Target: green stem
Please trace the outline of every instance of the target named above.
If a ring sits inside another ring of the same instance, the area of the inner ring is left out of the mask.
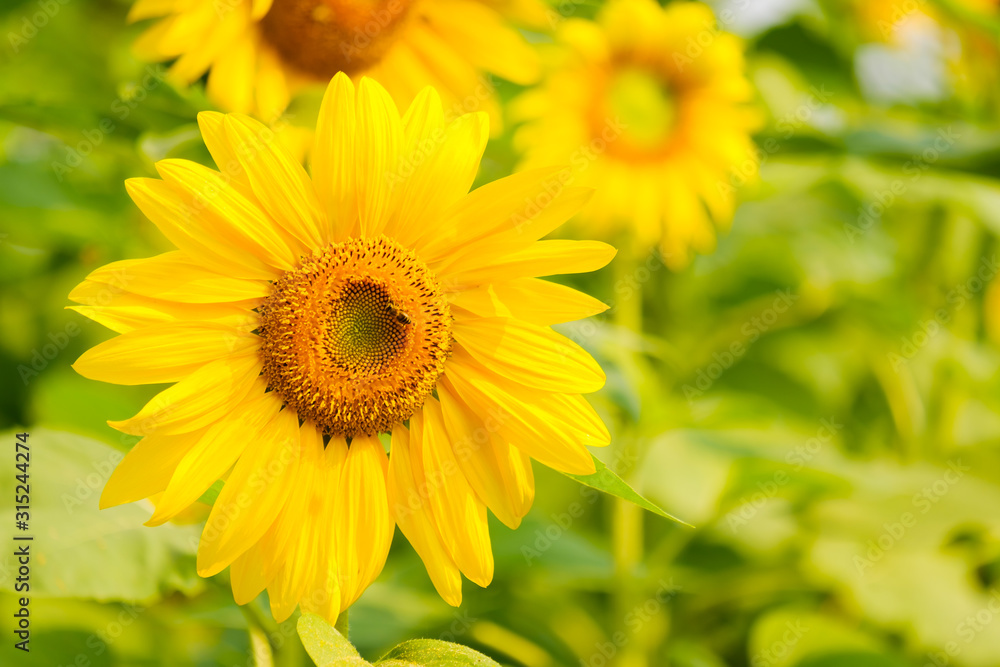
[[[251,603],[240,607],[247,622],[252,656],[256,667],[274,667],[274,655],[268,637],[268,632],[257,611],[255,603]]]
[[[626,251],[619,254],[614,264],[616,289],[624,289],[614,306],[613,315],[613,321],[615,325],[632,330],[636,335],[641,335],[642,327],[643,283],[639,274],[639,266],[632,252]]]
[[[642,510],[630,502],[615,498],[612,522],[613,553],[616,580],[615,603],[617,621],[620,625],[639,597],[640,588],[635,579],[635,573],[643,558],[644,542]],[[620,254],[616,267],[616,286],[628,286],[615,306],[613,320],[616,326],[640,336],[642,332],[643,290],[644,279],[648,279],[647,275],[640,275],[639,265],[633,253],[628,252]],[[625,415],[616,445],[621,460],[629,463],[626,468],[619,471],[624,479],[631,483],[635,477],[634,462],[639,453],[639,434],[629,418]],[[640,666],[647,664],[641,645],[630,644],[623,649],[621,664]],[[631,365],[635,361],[627,356],[620,361]]]

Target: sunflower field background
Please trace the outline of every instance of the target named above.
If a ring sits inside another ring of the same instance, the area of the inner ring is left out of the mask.
[[[424,637],[456,642],[515,667],[998,667],[1000,660],[1000,174],[1000,6],[987,0],[721,0],[711,3],[718,27],[691,34],[684,56],[695,58],[725,31],[740,36],[751,88],[755,146],[725,179],[739,206],[712,248],[679,265],[641,243],[627,226],[603,237],[621,250],[611,265],[595,273],[556,279],[605,301],[610,311],[559,329],[594,355],[609,378],[592,402],[611,429],[612,443],[598,457],[650,500],[694,527],[683,526],[579,484],[536,463],[536,503],[518,530],[493,525],[496,577],[486,590],[467,583],[462,607],[452,609],[436,595],[419,559],[397,532],[384,572],[352,608],[350,640],[368,660],[406,639]],[[137,412],[157,388],[110,386],[84,379],[69,366],[109,332],[68,309],[67,293],[92,270],[111,261],[163,252],[166,242],[126,196],[124,179],[154,175],[153,162],[170,156],[213,164],[197,130],[196,113],[213,107],[200,83],[180,89],[165,79],[166,67],[137,60],[131,46],[145,26],[128,24],[125,0],[3,0],[0,9],[0,422],[7,452],[20,431],[32,434],[31,653],[13,649],[18,565],[13,552],[15,456],[1,476],[0,587],[4,665],[310,665],[292,619],[275,624],[263,598],[241,608],[233,602],[226,572],[205,580],[196,574],[195,553],[206,504],[155,530],[141,526],[151,510],[142,503],[98,511],[97,499],[112,470],[137,440],[106,425]],[[521,152],[517,108],[527,87],[494,79],[507,122],[487,147],[476,185],[513,173]],[[561,0],[545,8],[546,21],[522,32],[543,51],[562,22],[596,17],[602,2]],[[285,116],[292,125],[312,123],[320,97],[307,91],[294,99]],[[581,222],[561,233],[579,238],[602,237]]]

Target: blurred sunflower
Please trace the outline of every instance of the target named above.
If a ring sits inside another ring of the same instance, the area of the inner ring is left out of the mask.
[[[487,72],[523,85],[538,78],[537,56],[505,18],[538,23],[543,11],[530,0],[491,2],[484,0],[214,0],[138,0],[129,14],[129,20],[160,19],[137,39],[134,50],[141,58],[154,62],[176,59],[168,75],[177,83],[185,86],[209,71],[207,90],[210,99],[225,111],[251,113],[270,122],[285,110],[293,93],[309,84],[324,84],[340,71],[356,79],[365,74],[379,80],[402,108],[408,105],[425,85],[439,88],[450,106],[473,95],[496,123],[501,117],[490,84],[480,73]]]
[[[568,19],[559,28],[556,49],[542,85],[516,99],[512,106],[512,117],[527,122],[515,134],[515,147],[524,154],[520,169],[570,162],[573,182],[601,186],[581,218],[609,228],[628,228],[641,249],[659,241],[667,264],[677,268],[689,261],[691,250],[710,251],[715,243],[714,226],[727,226],[734,209],[734,190],[729,171],[755,157],[749,133],[757,117],[745,107],[753,92],[746,78],[740,40],[717,29],[711,9],[699,3],[674,3],[663,9],[652,0],[614,0],[603,7],[595,22]]]
[[[267,587],[275,618],[286,619],[297,605],[333,619],[359,596],[381,571],[397,523],[424,561],[438,592],[452,605],[461,602],[461,573],[484,587],[494,574],[486,510],[516,528],[535,496],[530,457],[559,470],[583,474],[595,470],[587,446],[608,444],[608,430],[582,395],[603,386],[603,371],[584,350],[549,327],[605,310],[601,302],[538,276],[596,270],[612,259],[612,247],[593,241],[540,240],[583,206],[591,191],[573,187],[549,198],[554,169],[526,172],[469,191],[488,136],[488,119],[480,112],[446,122],[439,96],[427,87],[401,119],[387,91],[367,77],[357,87],[342,73],[326,89],[312,151],[311,177],[261,124],[244,115],[200,114],[202,135],[221,173],[186,160],[159,161],[161,179],[131,179],[126,186],[135,203],[179,250],[147,259],[116,262],[95,271],[70,294],[78,311],[121,334],[83,354],[73,368],[88,378],[121,384],[173,383],[131,419],[111,424],[123,432],[145,436],[115,470],[101,497],[102,508],[158,495],[150,526],[175,518],[219,479],[228,475],[205,526],[198,554],[199,574],[209,577],[230,565],[235,599],[245,604]],[[392,433],[389,457],[378,434]]]
[[[947,7],[926,3],[899,3],[892,0],[854,0],[850,29],[856,32],[864,47],[858,52],[871,63],[887,63],[903,73],[915,72],[913,83],[903,76],[903,87],[886,86],[886,80],[895,81],[901,77],[892,69],[878,77],[862,69],[860,76],[862,87],[870,97],[891,101],[942,101],[956,98],[966,105],[966,113],[977,112],[985,119],[993,118],[1000,103],[997,91],[1000,84],[1000,50],[995,37],[982,25],[996,19],[1000,0],[958,0]],[[839,4],[834,11],[841,12]],[[920,66],[914,71],[914,62]]]
[[[870,40],[891,43],[899,43],[905,41],[907,32],[927,26],[945,22],[947,14],[943,15],[933,5],[919,2],[900,3],[896,0],[854,0],[851,5],[858,19],[864,36]],[[1000,0],[956,0],[957,7],[964,11],[982,14],[994,14],[1000,4]]]

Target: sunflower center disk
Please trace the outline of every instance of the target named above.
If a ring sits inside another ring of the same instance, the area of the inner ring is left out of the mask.
[[[340,298],[331,311],[326,342],[333,361],[345,371],[355,375],[362,376],[380,372],[404,350],[408,341],[409,316],[396,308],[389,293],[382,284],[365,280],[348,280],[342,289]]]
[[[612,142],[609,147],[636,156],[646,156],[656,154],[668,146],[675,129],[676,113],[675,95],[668,85],[655,73],[639,67],[625,67],[612,75],[604,92],[603,108],[608,117],[620,119],[624,128],[619,142]]]
[[[411,252],[383,236],[332,244],[277,280],[272,293],[260,307],[261,323],[259,328],[264,374],[270,387],[304,420],[311,420],[329,434],[353,437],[392,430],[392,425],[410,418],[433,390],[452,348],[451,313],[431,271]]]
[[[273,5],[261,22],[263,36],[281,55],[286,62],[310,74],[327,80],[340,70],[350,74],[359,73],[380,61],[392,44],[394,36],[408,15],[412,0],[274,0]]]

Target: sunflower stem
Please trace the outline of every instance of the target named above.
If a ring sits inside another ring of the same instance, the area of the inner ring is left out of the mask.
[[[642,328],[643,284],[649,277],[648,272],[642,272],[633,252],[628,249],[618,255],[613,265],[615,274],[615,286],[620,296],[616,301],[612,310],[613,322],[617,326],[629,329],[641,336]],[[626,238],[623,242],[631,245],[631,241]]]
[[[615,499],[612,517],[613,554],[617,582],[614,606],[619,626],[640,597],[641,585],[635,580],[635,574],[643,558],[644,546],[643,514],[641,508],[626,500]],[[643,271],[634,252],[620,253],[616,268],[616,288],[621,296],[614,306],[613,322],[624,333],[628,332],[641,339],[643,322],[643,286],[650,276],[648,271]],[[640,451],[639,434],[630,415],[625,410],[617,440],[617,472],[630,484],[634,483],[636,465]],[[648,663],[641,642],[624,647],[621,664],[643,667]],[[627,351],[622,361],[626,366],[626,373],[635,381],[641,379],[641,374],[634,372],[638,350]]]
[[[274,667],[275,663],[273,648],[269,642],[267,624],[261,617],[255,603],[239,606],[246,620],[253,662],[256,667]]]

